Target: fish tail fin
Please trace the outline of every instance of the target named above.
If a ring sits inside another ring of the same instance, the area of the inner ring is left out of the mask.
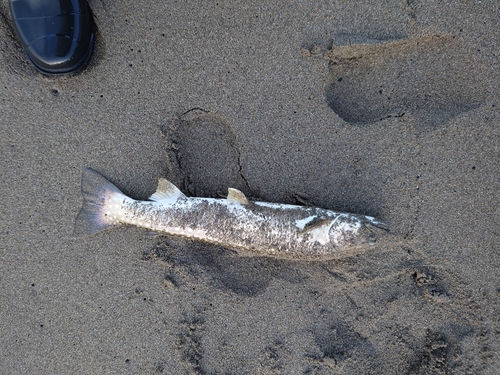
[[[103,176],[97,172],[87,167],[82,172],[81,188],[83,199],[83,205],[75,220],[73,235],[75,237],[79,237],[92,234],[115,225],[117,225],[106,219],[105,211],[107,199],[114,194],[124,195],[120,190]]]

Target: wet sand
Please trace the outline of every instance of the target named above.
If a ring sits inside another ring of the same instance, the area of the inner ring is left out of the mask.
[[[32,68],[15,38],[7,0],[0,3],[0,155],[1,159],[0,286],[0,374],[110,373],[186,374],[495,374],[500,366],[500,72],[500,5],[497,1],[436,3],[431,1],[346,2],[214,2],[144,3],[90,1],[98,29],[95,55],[87,69],[75,77],[46,78]],[[80,175],[85,166],[98,170],[132,198],[146,199],[155,191],[158,177],[168,178],[189,195],[221,197],[228,187],[237,187],[256,200],[302,204],[375,216],[387,223],[401,241],[389,247],[325,262],[303,262],[261,257],[241,257],[228,249],[171,237],[153,236],[138,228],[120,227],[83,238],[72,238],[73,222],[81,206]]]

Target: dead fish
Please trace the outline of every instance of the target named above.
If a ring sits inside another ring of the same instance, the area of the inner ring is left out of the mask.
[[[146,228],[151,231],[198,240],[220,245],[248,255],[262,255],[293,259],[315,260],[330,259],[361,249],[366,249],[389,235],[387,226],[373,217],[339,212],[313,207],[253,201],[249,201],[243,193],[237,189],[229,188],[227,198],[223,199],[192,197],[187,197],[173,184],[165,179],[160,178],[156,192],[146,201],[135,200],[125,195],[102,175],[89,168],[85,168],[82,175],[82,183],[83,205],[75,221],[75,236],[91,234],[110,227],[125,224]]]

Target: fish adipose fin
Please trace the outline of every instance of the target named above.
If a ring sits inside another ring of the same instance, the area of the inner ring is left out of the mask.
[[[156,201],[160,201],[170,199],[174,200],[185,196],[174,184],[169,181],[165,179],[161,178],[159,180],[157,189],[155,193],[149,197],[149,200]]]
[[[237,189],[232,188],[228,188],[228,194],[227,199],[232,202],[234,203],[238,203],[244,205],[250,204],[247,198],[244,194],[244,193]]]
[[[73,236],[77,237],[95,233],[113,225],[105,220],[104,209],[107,197],[117,193],[124,196],[123,193],[104,177],[90,168],[85,168],[82,173],[81,188],[83,199],[83,205],[75,220]]]

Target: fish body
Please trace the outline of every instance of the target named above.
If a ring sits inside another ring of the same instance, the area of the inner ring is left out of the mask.
[[[75,235],[91,234],[109,227],[124,224],[133,225],[161,233],[190,238],[216,244],[243,252],[247,255],[264,255],[295,259],[315,260],[330,259],[360,248],[367,248],[388,235],[386,226],[373,217],[332,211],[322,208],[262,202],[250,202],[240,190],[229,188],[227,199],[187,197],[176,186],[164,179],[160,179],[157,191],[146,201],[135,200],[125,195],[104,177],[90,168],[86,168],[82,175],[82,192],[84,199],[83,206],[75,222]]]

